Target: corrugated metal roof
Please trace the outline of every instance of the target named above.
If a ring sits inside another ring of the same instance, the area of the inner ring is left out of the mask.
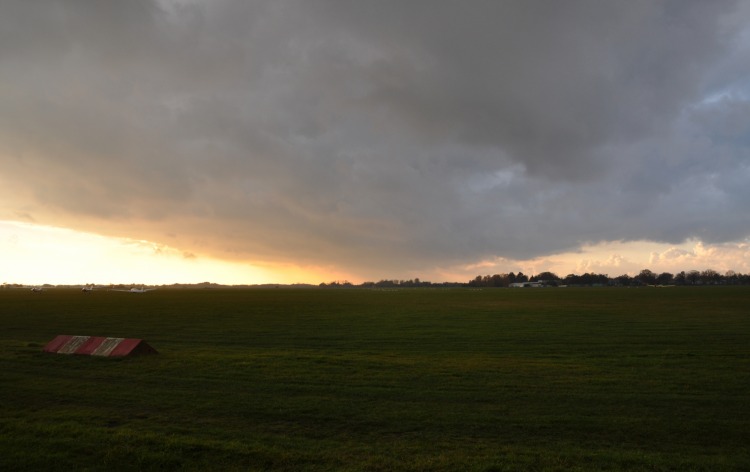
[[[49,343],[45,346],[44,351],[47,352],[56,352],[65,344],[72,338],[72,336],[66,335],[60,335],[55,338]]]
[[[107,357],[119,357],[140,354],[155,354],[158,352],[142,339],[86,336],[59,335],[47,344],[43,350],[44,352],[64,354],[93,355]]]
[[[125,338],[105,338],[91,354],[99,356],[109,356],[115,347],[117,347]]]
[[[89,338],[88,336],[72,336],[68,342],[61,346],[57,352],[63,354],[71,354],[75,353],[78,348],[82,346]]]

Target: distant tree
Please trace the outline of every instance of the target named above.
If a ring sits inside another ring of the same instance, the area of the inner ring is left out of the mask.
[[[556,281],[554,282],[561,280],[559,276],[558,276],[554,273],[547,271],[538,274],[530,278],[531,281]]]
[[[492,288],[493,287],[504,287],[508,285],[507,282],[507,277],[503,275],[499,274],[494,274],[490,279]]]
[[[467,284],[471,287],[481,287],[482,285],[482,277],[478,275],[472,280]]]
[[[691,270],[686,274],[685,279],[688,285],[695,285],[699,283],[700,281],[700,274],[701,273],[696,270]]]
[[[625,286],[629,286],[632,285],[633,279],[629,275],[625,274],[618,276],[614,278],[614,280],[617,285]]]
[[[579,278],[579,276],[575,274],[569,274],[564,277],[563,282],[567,285],[576,285],[580,283]]]
[[[686,275],[687,274],[683,271],[680,272],[674,276],[673,282],[677,285],[683,285],[687,284]]]
[[[582,275],[582,280],[585,285],[594,285],[598,286],[603,285],[609,285],[609,277],[605,274],[597,274],[592,272],[590,273],[586,273]]]
[[[608,275],[609,274],[595,274],[594,277],[594,283],[598,285],[609,285],[610,283],[610,279]]]
[[[660,285],[671,285],[673,282],[674,278],[673,274],[667,272],[663,272],[656,277],[656,283]]]
[[[379,288],[391,288],[396,286],[397,285],[395,281],[383,279],[374,284],[376,285],[375,286]]]
[[[333,281],[327,284],[323,283],[319,284],[320,287],[339,288],[343,288],[341,287],[348,288],[353,287],[352,283],[346,280],[342,281]]]
[[[657,276],[649,269],[643,269],[636,277],[635,275],[635,280],[641,284],[646,285],[655,285]]]
[[[715,285],[721,283],[722,278],[720,274],[714,270],[710,269],[706,269],[700,273],[700,279],[704,285]]]

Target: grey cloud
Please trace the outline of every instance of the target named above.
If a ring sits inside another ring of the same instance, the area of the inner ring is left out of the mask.
[[[404,59],[390,69],[387,79],[371,83],[370,106],[384,106],[413,130],[428,129],[436,136],[499,147],[537,175],[573,178],[597,168],[596,148],[616,140],[634,140],[669,121],[685,101],[700,90],[703,71],[726,40],[717,24],[722,8],[707,8],[701,3],[631,2],[627,3],[578,1],[552,4],[535,2],[476,2],[472,8],[461,2],[410,2],[408,7],[398,7],[396,2],[379,2],[368,10],[334,1],[352,35],[365,33],[372,41],[395,48]]]
[[[71,1],[58,2],[6,2],[0,9],[0,157],[5,185],[16,190],[17,200],[5,213],[23,210],[43,222],[53,221],[176,245],[189,252],[345,267],[353,273],[374,277],[495,257],[524,258],[575,249],[585,242],[646,239],[675,242],[697,236],[713,241],[737,240],[750,234],[745,177],[749,176],[747,85],[743,81],[748,9],[734,2],[608,1],[409,1],[348,2],[331,0],[103,2]]]

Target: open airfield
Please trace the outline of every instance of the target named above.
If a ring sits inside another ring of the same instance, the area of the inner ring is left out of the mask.
[[[117,292],[50,289],[38,294],[25,290],[0,290],[0,470],[291,470],[330,471],[675,470],[735,471],[750,470],[750,291],[747,287],[676,287],[672,288],[508,289],[418,289],[387,291],[352,289],[158,290],[137,295]],[[60,334],[146,339],[160,354],[119,359],[42,353],[45,344]]]

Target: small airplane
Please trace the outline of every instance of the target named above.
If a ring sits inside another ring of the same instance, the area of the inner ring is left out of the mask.
[[[45,290],[41,287],[32,287],[31,290],[33,292],[42,292]]]
[[[81,288],[81,291],[85,293],[92,292],[94,291],[94,287],[93,285],[91,286],[85,286]]]
[[[145,293],[151,291],[156,290],[155,288],[151,288],[147,289],[143,287],[139,288],[141,289],[136,288],[132,288],[128,290],[111,289],[114,291],[124,292],[133,293]]]

